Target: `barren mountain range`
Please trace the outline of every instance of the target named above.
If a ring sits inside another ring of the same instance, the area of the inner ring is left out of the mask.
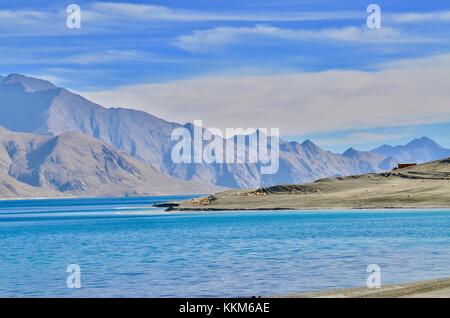
[[[76,196],[135,196],[165,194],[205,194],[218,189],[218,187],[180,180],[163,174],[150,166],[102,141],[78,132],[69,132],[54,136],[37,135],[26,133],[15,133],[0,127],[0,196],[10,198]]]
[[[134,195],[165,193],[208,193],[215,190],[217,186],[233,188],[255,188],[280,184],[303,183],[326,177],[353,175],[389,170],[398,162],[424,162],[449,157],[450,151],[441,147],[426,137],[417,139],[406,145],[393,147],[385,145],[371,151],[362,152],[351,148],[342,154],[338,154],[323,150],[308,139],[304,143],[280,141],[280,169],[275,175],[262,175],[257,164],[175,164],[171,159],[171,150],[174,144],[170,137],[173,130],[179,127],[193,128],[191,123],[181,124],[167,121],[141,111],[121,108],[106,108],[47,81],[16,74],[0,77],[0,125],[7,128],[1,131],[0,152],[0,196],[26,195],[35,196],[51,192],[58,194],[65,193],[105,195]],[[19,150],[14,150],[13,144],[20,145]],[[110,165],[114,161],[114,170]]]

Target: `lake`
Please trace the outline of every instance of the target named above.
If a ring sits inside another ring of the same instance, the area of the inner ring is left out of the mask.
[[[154,203],[187,198],[171,197],[76,199],[0,201],[0,297],[175,297],[264,296],[325,289],[365,286],[368,274],[366,270],[369,263],[381,266],[381,284],[411,282],[426,279],[450,277],[450,210],[336,211],[273,211],[239,212],[170,213],[151,207]],[[71,289],[66,286],[66,267],[75,263],[81,268],[81,289]]]

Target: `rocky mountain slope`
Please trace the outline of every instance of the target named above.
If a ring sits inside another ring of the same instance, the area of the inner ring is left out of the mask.
[[[70,132],[61,134],[57,136],[47,136],[24,133],[16,133],[0,128],[0,197],[46,197],[69,196],[108,196],[168,194],[209,193],[218,188],[211,186],[179,180],[165,175],[141,161],[134,158],[106,143],[78,132]]]

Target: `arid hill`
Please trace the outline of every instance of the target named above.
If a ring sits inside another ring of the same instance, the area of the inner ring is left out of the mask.
[[[403,169],[377,174],[321,179],[315,182],[302,185],[282,185],[257,189],[256,190],[224,191],[208,197],[183,202],[172,208],[178,210],[246,210],[309,209],[361,209],[394,208],[450,208],[450,158]]]

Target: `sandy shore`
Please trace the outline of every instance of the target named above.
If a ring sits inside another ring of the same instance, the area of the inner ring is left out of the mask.
[[[285,298],[450,298],[450,278],[447,279],[444,279],[420,282],[408,284],[389,285],[376,289],[363,288],[345,289],[326,291],[292,294],[279,296]]]
[[[180,202],[168,209],[181,211],[246,210],[296,210],[319,209],[392,209],[418,208],[422,209],[431,208],[450,208],[450,159],[446,159],[400,170],[377,174],[372,174],[324,179],[312,183],[301,185],[282,185],[251,190],[231,190],[218,193],[212,196]]]

